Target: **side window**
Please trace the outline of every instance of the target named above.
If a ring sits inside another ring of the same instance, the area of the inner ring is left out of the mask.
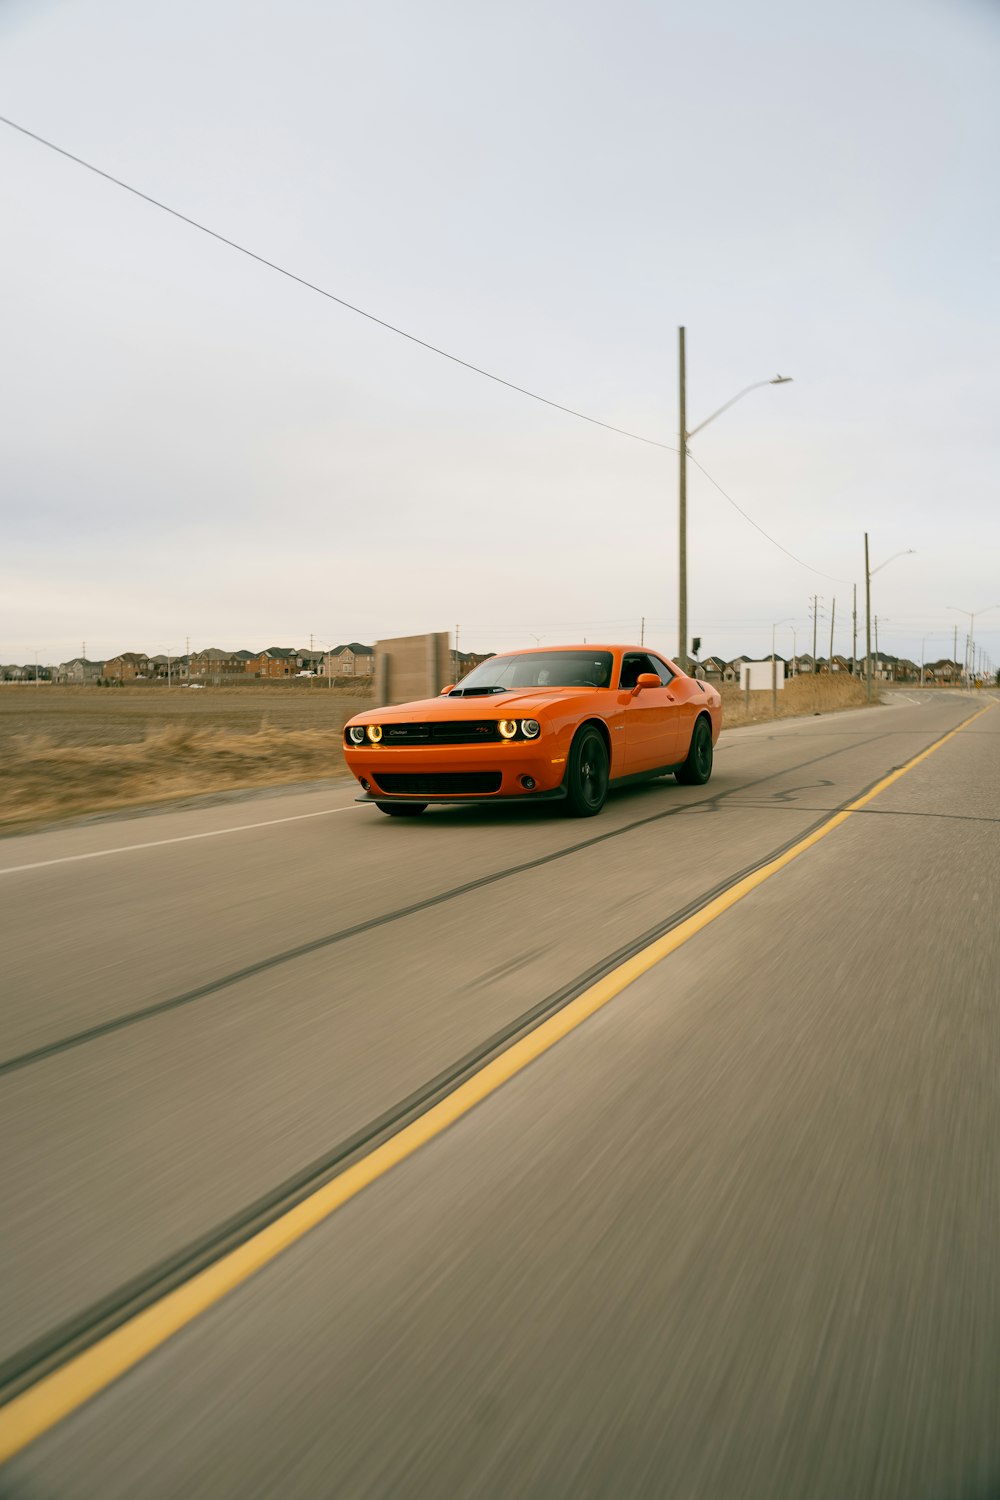
[[[674,679],[674,675],[668,666],[661,659],[654,655],[650,658],[653,668],[659,676],[664,686],[669,685]]]
[[[639,674],[654,672],[662,677],[663,673],[667,671],[664,664],[656,662],[644,653],[627,653],[623,658],[619,687],[630,692],[636,685]]]

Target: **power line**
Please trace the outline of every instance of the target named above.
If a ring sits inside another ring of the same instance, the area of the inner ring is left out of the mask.
[[[424,349],[481,376],[540,403],[601,428],[671,453],[679,452],[674,446],[604,421],[548,398],[504,378],[398,327],[278,264],[159,200],[99,167],[7,117],[0,115],[1,123],[99,177],[280,275]],[[835,579],[801,560],[768,533],[737,503],[689,452],[690,459],[734,509],[765,538],[799,566],[830,580],[845,583],[849,580]]]
[[[705,476],[736,511],[770,542],[798,565],[813,573],[834,582],[843,583],[849,586],[852,581],[834,577],[814,568],[793,554],[759,525],[722,487],[695,457],[689,451],[688,458]]]
[[[674,453],[678,450],[671,445],[622,428],[569,407],[514,383],[443,349],[355,305],[177,210],[88,161],[6,117],[0,115],[0,122],[118,187],[264,266],[379,326],[437,355],[529,398],[590,423],[640,442]]]

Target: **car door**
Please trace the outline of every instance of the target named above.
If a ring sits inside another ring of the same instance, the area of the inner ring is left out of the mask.
[[[624,775],[634,775],[676,764],[679,758],[680,716],[678,700],[673,675],[664,661],[652,653],[632,651],[624,654],[620,671],[619,689],[630,694],[624,706],[625,740]],[[660,687],[642,689],[639,693],[632,695],[636,680],[641,673],[652,673],[660,679]]]

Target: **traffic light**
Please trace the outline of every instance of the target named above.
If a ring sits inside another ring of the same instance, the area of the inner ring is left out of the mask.
[[[701,647],[701,637],[694,637],[692,643],[692,655],[696,656],[699,654]]]

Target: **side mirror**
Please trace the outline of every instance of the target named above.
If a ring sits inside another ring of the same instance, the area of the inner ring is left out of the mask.
[[[637,679],[636,684],[632,691],[632,695],[635,696],[644,689],[646,690],[663,686],[657,673],[640,673]]]
[[[449,684],[441,689],[439,695],[446,695],[450,693],[455,685],[456,684]]]

